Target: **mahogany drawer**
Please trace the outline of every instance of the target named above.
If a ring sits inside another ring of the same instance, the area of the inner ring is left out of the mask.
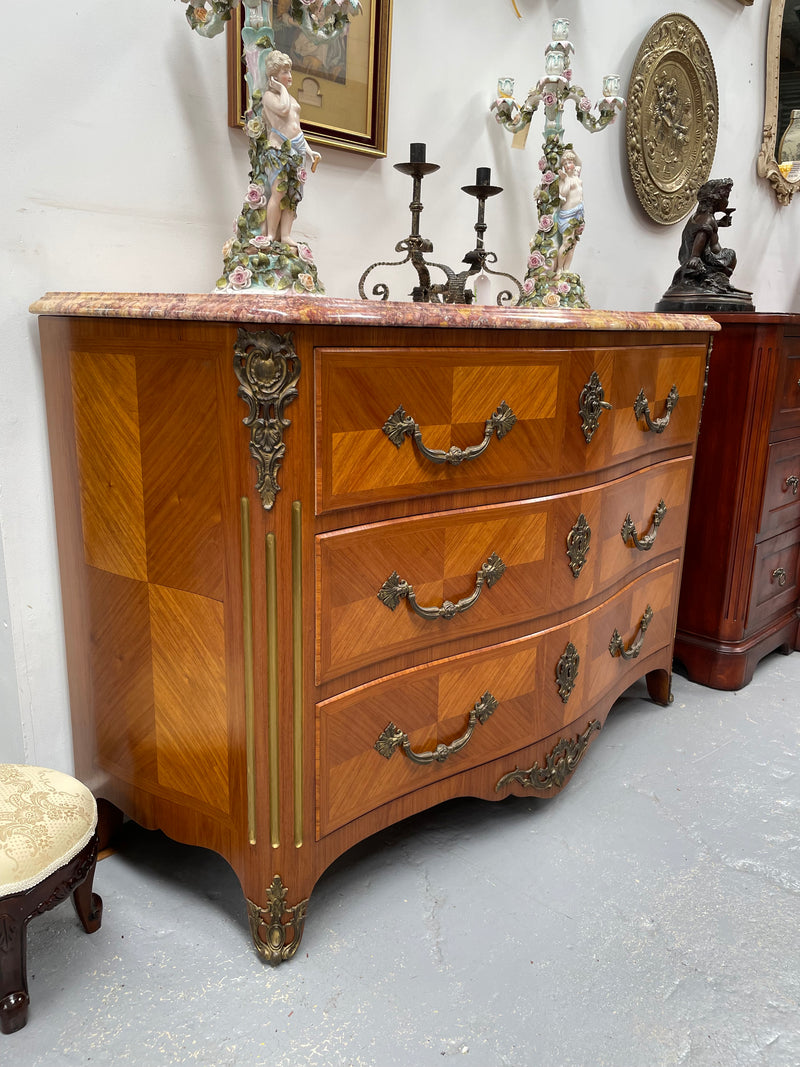
[[[760,525],[760,534],[770,534],[794,525],[800,522],[800,438],[791,440],[770,444]]]
[[[482,634],[490,642],[492,631],[556,614],[603,594],[663,558],[677,556],[683,543],[689,499],[691,458],[667,462],[583,491],[551,497],[371,524],[317,536],[316,682],[328,681],[351,670],[413,651],[426,650],[429,661],[447,653],[446,645]]]
[[[668,646],[673,638],[679,578],[679,563],[674,560],[642,576],[595,609],[551,630],[399,673],[339,695],[317,705],[318,833],[320,837],[372,810],[409,793],[521,749],[575,721],[607,693],[641,674],[638,653],[647,656]],[[438,746],[445,746],[437,760],[433,756]],[[612,643],[616,635],[625,655]]]
[[[756,546],[747,624],[748,631],[758,630],[774,616],[792,608],[798,600],[798,577],[800,565],[800,530],[795,529],[761,542]]]
[[[773,430],[781,430],[800,426],[800,334],[786,330],[783,335],[778,373],[778,381],[772,425]]]
[[[485,350],[443,348],[395,349],[316,349],[316,506],[318,512],[460,490],[522,484],[610,469],[638,458],[647,463],[660,452],[677,448],[692,451],[704,380],[706,347],[696,344],[583,349]],[[646,409],[636,413],[639,399]]]

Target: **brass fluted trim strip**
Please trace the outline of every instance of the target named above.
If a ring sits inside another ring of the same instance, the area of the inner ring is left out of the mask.
[[[279,732],[278,642],[277,567],[276,540],[274,533],[267,533],[266,538],[266,590],[268,683],[267,688],[268,719],[270,830],[272,848],[280,847]]]
[[[294,500],[292,507],[292,591],[293,685],[293,745],[294,819],[294,841],[297,848],[303,846],[303,712],[304,708],[303,671],[302,532],[302,503]]]
[[[242,580],[243,642],[246,758],[246,778],[248,835],[251,846],[256,844],[255,741],[253,623],[252,578],[250,535],[250,515],[249,498],[241,497],[240,503]]]

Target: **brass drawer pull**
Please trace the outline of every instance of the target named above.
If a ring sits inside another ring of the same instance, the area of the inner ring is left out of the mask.
[[[658,529],[667,511],[666,503],[661,498],[654,512],[651,524],[651,533],[641,537],[637,535],[636,528],[630,514],[627,514],[621,529],[621,536],[626,546],[631,542],[633,547],[640,551],[649,551],[655,542]]]
[[[432,462],[458,465],[466,461],[478,458],[486,450],[493,435],[500,439],[510,432],[517,420],[511,408],[503,401],[492,415],[486,420],[484,438],[480,444],[469,446],[463,449],[453,446],[447,451],[430,449],[424,445],[420,428],[411,415],[406,415],[403,407],[399,406],[382,427],[383,431],[399,450],[407,436],[412,439],[421,453]]]
[[[779,586],[784,586],[786,583],[786,579],[787,575],[786,570],[782,567],[777,567],[772,573],[772,578],[777,580]]]
[[[469,609],[477,600],[484,585],[490,588],[501,578],[506,569],[506,565],[494,551],[477,572],[475,589],[471,594],[455,603],[444,601],[441,607],[427,607],[418,605],[413,587],[393,571],[376,595],[393,612],[404,597],[416,614],[426,619],[449,619]]]
[[[798,489],[800,486],[800,479],[794,475],[790,475],[785,480],[785,490],[791,489],[793,495],[797,495]]]
[[[672,412],[677,405],[679,397],[677,386],[673,384],[665,403],[665,414],[660,418],[652,420],[648,401],[642,388],[634,402],[633,409],[637,421],[643,417],[649,430],[658,434],[662,433],[669,424]]]
[[[433,750],[422,752],[416,752],[411,748],[408,735],[390,721],[373,747],[387,760],[391,758],[396,749],[400,746],[412,762],[423,765],[435,762],[442,763],[452,755],[464,748],[471,738],[477,724],[484,724],[497,708],[498,702],[490,692],[486,691],[480,700],[476,702],[469,714],[467,730],[463,735],[448,745],[440,744]]]
[[[619,656],[626,660],[636,659],[640,653],[643,643],[645,634],[654,614],[650,605],[648,604],[639,625],[639,633],[628,649],[624,648],[623,639],[615,627],[609,646],[610,656]]]

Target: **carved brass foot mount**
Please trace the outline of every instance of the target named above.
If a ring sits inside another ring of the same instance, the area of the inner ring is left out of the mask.
[[[275,966],[292,958],[296,953],[302,938],[308,902],[308,898],[291,907],[286,906],[288,891],[284,886],[280,877],[276,875],[266,892],[267,908],[262,908],[248,899],[247,907],[251,933],[257,953],[270,965]]]

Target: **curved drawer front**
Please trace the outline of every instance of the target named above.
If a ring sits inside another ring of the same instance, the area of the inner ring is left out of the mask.
[[[693,343],[655,348],[641,345],[615,349],[466,350],[462,349],[317,349],[317,510],[321,512],[367,503],[396,500],[438,492],[521,484],[600,470],[676,447],[692,450],[704,379],[705,345]]]
[[[413,791],[519,750],[571,723],[611,691],[619,692],[642,672],[641,662],[649,655],[669,646],[673,638],[679,564],[671,561],[636,580],[598,608],[552,630],[399,673],[318,704],[318,833],[320,837],[377,807]],[[440,761],[432,757],[439,745]]]
[[[489,643],[492,631],[564,611],[612,589],[654,563],[679,554],[685,530],[691,472],[691,458],[671,461],[584,491],[547,498],[373,524],[317,536],[317,682],[322,683],[357,668],[413,651],[429,650],[429,661],[441,656],[442,645],[482,634]]]
[[[775,532],[800,522],[800,440],[794,439],[770,445],[760,529],[761,533]]]

